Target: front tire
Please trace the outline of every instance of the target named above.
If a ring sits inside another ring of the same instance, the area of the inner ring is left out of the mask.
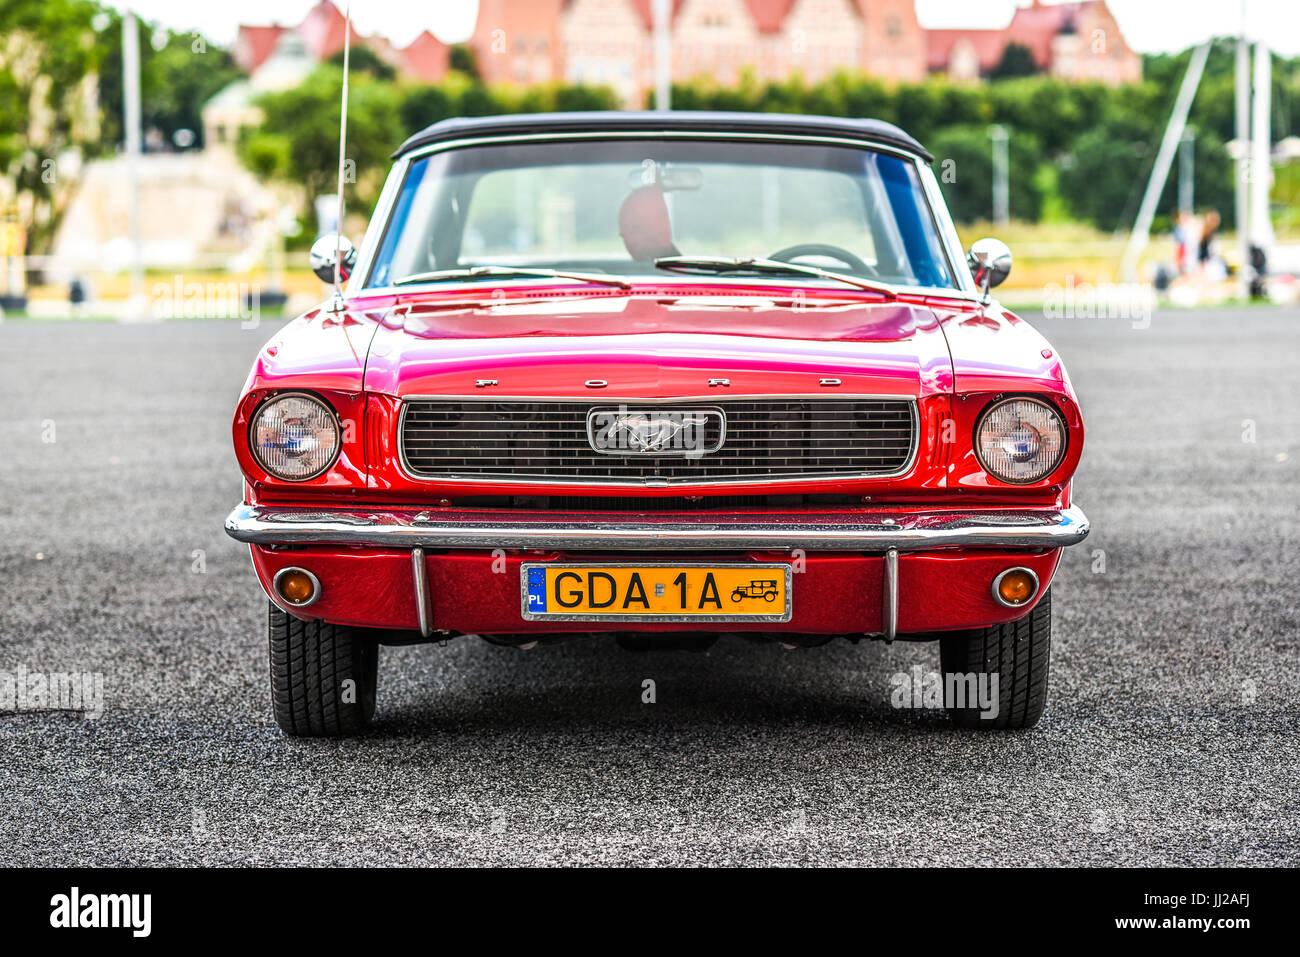
[[[1016,621],[971,632],[959,633],[941,638],[941,669],[948,686],[947,675],[954,673],[998,676],[998,708],[995,716],[985,716],[978,707],[948,708],[949,712],[958,727],[1002,730],[1030,728],[1037,723],[1044,710],[1047,698],[1051,635],[1051,597],[1049,589],[1030,613]]]
[[[269,608],[268,633],[270,649],[271,695],[275,719],[285,733],[296,736],[338,736],[359,732],[369,724],[374,711],[377,680],[378,644],[357,629],[319,621],[305,622],[291,616],[272,604]]]

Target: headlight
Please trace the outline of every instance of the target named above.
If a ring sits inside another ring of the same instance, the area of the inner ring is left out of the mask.
[[[302,393],[292,393],[279,396],[265,403],[255,414],[250,431],[250,443],[254,458],[270,474],[287,481],[304,481],[315,477],[329,468],[338,454],[340,441],[338,422],[332,409],[320,400]]]
[[[1066,445],[1065,425],[1061,417],[1051,405],[1032,398],[1012,398],[996,403],[983,414],[976,431],[976,450],[980,463],[986,471],[1001,481],[1014,484],[1034,483],[1049,474],[1060,464]]]

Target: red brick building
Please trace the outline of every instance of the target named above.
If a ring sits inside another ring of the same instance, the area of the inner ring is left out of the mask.
[[[1030,6],[1018,8],[1007,27],[999,30],[927,30],[927,69],[944,73],[955,79],[975,79],[988,74],[998,65],[1007,46],[1014,43],[1029,49],[1038,70],[1069,81],[1097,81],[1112,85],[1141,80],[1141,57],[1128,46],[1105,0],[1047,4],[1034,0]]]
[[[839,70],[861,71],[893,81],[920,80],[926,72],[926,42],[911,0],[673,0],[670,30],[673,78],[681,82],[704,74],[724,85],[736,83],[747,69],[760,80],[783,79],[797,72],[813,83]],[[607,85],[617,90],[627,106],[640,107],[653,85],[652,0],[480,0],[478,20],[471,40],[483,77],[489,81],[524,83],[550,79]]]
[[[1141,58],[1129,48],[1104,0],[1051,4],[1036,1],[1017,10],[1007,28],[991,30],[924,30],[917,20],[914,0],[671,0],[672,77],[679,82],[706,75],[722,85],[735,84],[746,70],[760,80],[780,80],[796,72],[812,83],[841,70],[858,71],[889,81],[916,81],[935,71],[965,80],[987,75],[998,64],[1008,43],[1018,43],[1029,49],[1039,70],[1071,81],[1095,80],[1113,84],[1140,80]],[[642,106],[653,83],[652,0],[480,0],[478,20],[470,43],[488,82],[529,83],[555,79],[614,87],[629,107]]]
[[[761,81],[782,80],[796,73],[813,83],[840,71],[860,72],[891,82],[917,81],[934,72],[972,81],[993,71],[1011,42],[1028,48],[1039,70],[1071,81],[1132,82],[1141,79],[1141,58],[1129,48],[1104,0],[1046,4],[1038,0],[1017,9],[1006,28],[990,30],[924,30],[917,20],[914,0],[671,0],[670,34],[673,80],[686,81],[705,75],[721,85],[735,85],[747,72]],[[469,42],[486,82],[525,85],[553,81],[608,85],[632,108],[642,107],[653,84],[653,0],[479,0],[478,19]],[[241,26],[233,51],[236,62],[254,76],[254,87],[284,86],[295,74],[295,65],[324,61],[343,49],[344,16],[331,0],[320,0],[298,26]],[[379,35],[364,37],[353,30],[352,43],[370,48],[403,76],[428,83],[445,78],[449,68],[448,47],[427,31],[401,49]]]
[[[278,53],[292,52],[293,56],[304,57],[313,62],[323,62],[343,50],[346,19],[337,6],[329,0],[320,0],[299,24],[291,27],[274,24],[266,26],[241,25],[231,52],[236,64],[253,76]],[[426,82],[435,82],[446,77],[449,69],[449,48],[426,30],[404,48],[397,48],[381,35],[362,37],[353,27],[350,44],[369,48],[401,75]]]

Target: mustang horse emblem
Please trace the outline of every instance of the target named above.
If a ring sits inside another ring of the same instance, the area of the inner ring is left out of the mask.
[[[619,416],[615,421],[615,432],[624,435],[631,451],[648,452],[664,451],[670,444],[689,424],[693,426],[703,424],[703,416],[643,415],[635,415]]]
[[[706,427],[711,417],[717,417],[717,413],[676,411],[630,412],[623,410],[593,411],[590,418],[589,441],[595,451],[619,454],[660,454],[673,452],[698,453],[712,450],[706,448]]]

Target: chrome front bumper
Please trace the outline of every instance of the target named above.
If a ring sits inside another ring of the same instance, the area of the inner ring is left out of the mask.
[[[1088,519],[1075,505],[1064,509],[975,510],[749,513],[694,515],[678,513],[656,520],[621,518],[611,513],[573,513],[437,509],[325,509],[239,504],[224,523],[227,533],[239,541],[259,545],[359,545],[407,549],[496,548],[536,548],[577,550],[693,551],[803,548],[827,551],[912,551],[948,547],[973,547],[1024,550],[1051,549],[1080,543],[1089,533]]]

